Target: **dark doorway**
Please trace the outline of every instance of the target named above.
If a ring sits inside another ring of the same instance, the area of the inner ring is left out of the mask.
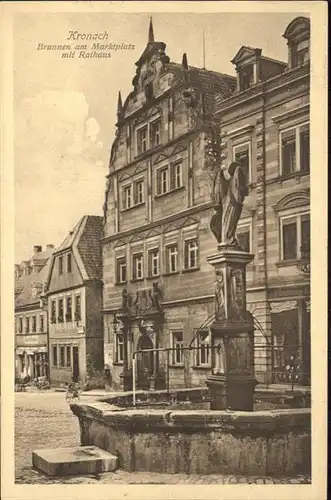
[[[138,341],[137,350],[146,350],[146,352],[142,352],[137,354],[137,387],[140,389],[150,389],[150,379],[154,372],[154,359],[153,352],[148,350],[153,349],[153,343],[148,335],[142,335]]]
[[[73,377],[73,382],[78,382],[79,378],[79,350],[77,346],[73,346],[73,372],[72,379]]]

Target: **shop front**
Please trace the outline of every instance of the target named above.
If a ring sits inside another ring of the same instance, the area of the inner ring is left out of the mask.
[[[298,299],[271,302],[272,349],[272,379],[273,383],[291,383],[303,385],[309,385],[311,369],[310,364],[310,300],[306,298]]]

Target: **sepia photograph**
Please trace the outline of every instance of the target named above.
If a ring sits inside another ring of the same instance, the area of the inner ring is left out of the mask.
[[[117,2],[93,2],[85,9],[68,2],[47,2],[52,8],[34,9],[32,5],[11,12],[13,235],[9,276],[14,276],[10,306],[13,319],[7,336],[12,338],[12,367],[6,373],[6,389],[12,390],[14,485],[287,485],[293,488],[292,499],[298,486],[313,484],[312,401],[320,401],[314,383],[313,348],[318,336],[326,346],[326,331],[311,316],[314,240],[315,221],[324,216],[319,205],[312,202],[313,180],[326,169],[326,158],[313,162],[312,98],[314,18],[305,2],[283,10],[267,9],[245,9],[211,10],[198,3],[185,11],[185,2],[171,2],[173,9],[143,1],[144,9],[116,7]],[[316,31],[326,32],[326,11],[321,10]],[[212,2],[222,6],[238,2]]]

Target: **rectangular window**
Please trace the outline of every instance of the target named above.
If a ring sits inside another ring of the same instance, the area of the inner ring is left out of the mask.
[[[62,346],[61,344],[60,349],[60,366],[63,367],[65,366],[65,346]]]
[[[116,334],[116,344],[115,354],[116,362],[119,363],[123,363],[124,359],[124,339],[123,334]]]
[[[178,162],[176,163],[171,165],[171,180],[170,189],[176,189],[181,187],[182,185],[182,162]]]
[[[166,168],[162,168],[157,171],[157,194],[159,195],[167,193],[169,190],[169,178],[168,167],[164,167]]]
[[[63,322],[64,320],[64,303],[63,299],[59,299],[58,304],[58,322]]]
[[[66,346],[66,365],[67,367],[71,367],[71,346]]]
[[[181,331],[175,331],[177,332],[172,332],[172,363],[175,365],[182,365],[183,363],[183,348],[184,344],[183,339],[183,332]]]
[[[76,295],[75,298],[75,321],[78,322],[81,320],[81,299],[80,295]]]
[[[42,334],[44,331],[44,316],[42,315],[40,315],[39,320],[40,320],[39,324],[40,326],[39,325],[39,330]]]
[[[142,279],[143,277],[143,255],[144,254],[141,253],[133,255],[132,264],[133,262],[132,271],[132,279],[135,280]]]
[[[233,150],[234,152],[234,159],[241,167],[245,175],[246,183],[247,184],[251,183],[250,182],[250,148],[249,144],[244,144],[246,145],[238,146],[234,146]]]
[[[20,317],[19,320],[19,333],[23,333],[23,318]]]
[[[173,273],[177,271],[178,269],[178,250],[177,245],[171,245],[166,248],[167,258],[167,273]]]
[[[254,81],[254,65],[252,64],[246,66],[239,71],[239,81],[240,89],[241,91],[245,90],[249,88],[253,85]]]
[[[281,228],[282,234],[281,233],[282,248],[282,260],[299,260],[303,251],[308,252],[310,247],[310,218],[309,214],[300,215],[294,216],[281,219]]]
[[[300,166],[302,171],[304,171],[309,172],[310,168],[310,135],[309,126],[308,124],[301,127],[300,128],[300,137],[299,135],[300,143]]]
[[[158,249],[154,249],[149,251],[148,255],[149,259],[149,276],[157,276],[160,274],[159,263],[159,251]]]
[[[282,140],[281,144],[282,152],[282,175],[286,175],[294,173],[296,170],[296,136],[295,129],[290,130],[290,131],[282,133]]]
[[[144,202],[144,182],[143,180],[139,180],[134,183],[134,187],[135,193],[134,192],[135,198],[134,203],[136,204],[140,204]]]
[[[125,257],[119,257],[121,258],[117,258],[116,267],[116,278],[117,283],[122,283],[126,282],[126,261]]]
[[[237,240],[241,249],[245,252],[249,253],[251,251],[250,236],[250,229],[251,228],[242,226],[238,228],[236,236],[237,236]]]
[[[57,301],[53,300],[51,302],[51,323],[56,323],[56,302]]]
[[[147,126],[146,126],[138,130],[137,131],[137,153],[138,155],[143,153],[147,151],[148,147],[147,142]]]
[[[71,255],[70,252],[67,256],[67,271],[69,274],[72,270],[72,266]]]
[[[291,51],[291,66],[294,67],[300,66],[304,64],[309,61],[309,40],[303,40],[297,44],[292,46]]]
[[[201,331],[197,338],[197,366],[205,365],[208,366],[210,365],[210,334],[209,330],[204,330],[202,331]]]
[[[132,199],[132,187],[133,186],[129,185],[123,188],[123,208],[126,209],[131,208],[132,204],[133,206]]]
[[[37,328],[37,325],[36,316],[33,316],[32,319],[32,332],[36,332]]]
[[[280,132],[281,156],[281,175],[289,175],[295,173],[296,171],[309,172],[310,168],[310,137],[309,124],[305,124]]]
[[[67,297],[66,300],[66,320],[67,322],[71,322],[72,320],[72,299],[71,297]]]
[[[58,363],[57,350],[57,345],[52,345],[52,358],[53,366],[56,367],[57,367]]]
[[[159,145],[161,141],[160,136],[161,138],[161,120],[156,120],[150,123],[150,145],[151,147],[155,147]]]
[[[63,274],[63,257],[61,257],[63,256],[59,257],[59,274]]]
[[[26,317],[26,325],[25,332],[28,333],[30,332],[30,318],[28,317]]]
[[[198,244],[197,239],[192,239],[190,240],[186,240],[184,246],[185,260],[184,258],[185,263],[184,267],[186,268],[184,269],[193,269],[198,267]]]

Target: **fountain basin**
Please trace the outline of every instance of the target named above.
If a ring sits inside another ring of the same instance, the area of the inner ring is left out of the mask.
[[[168,405],[160,409],[149,408],[129,409],[118,405],[118,398],[108,398],[107,402],[102,401],[91,404],[71,404],[72,411],[79,418],[82,446],[95,445],[118,457],[119,467],[129,471],[143,471],[167,473],[207,474],[212,473],[262,475],[268,476],[306,474],[310,474],[311,462],[311,410],[307,408],[291,408],[250,412],[198,410],[177,410]]]

